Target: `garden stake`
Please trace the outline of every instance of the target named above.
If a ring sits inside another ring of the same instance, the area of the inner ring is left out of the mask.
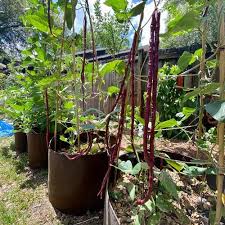
[[[202,52],[200,66],[199,86],[199,88],[202,84],[202,80],[205,79],[205,71],[206,47],[206,42],[207,24],[207,19],[208,5],[204,11],[203,16],[202,33]],[[198,130],[198,138],[201,139],[203,135],[203,121],[204,107],[204,103],[203,96],[200,92],[200,97],[199,95],[200,101],[199,117]],[[197,153],[198,155],[198,150]]]
[[[83,107],[83,111],[85,111],[85,89],[84,91],[85,78],[84,74],[85,66],[86,50],[87,46],[86,42],[87,44],[87,18],[85,13],[84,18],[83,33],[83,56],[82,69],[81,73],[82,89],[82,93],[83,97],[82,101]]]
[[[91,16],[90,11],[89,3],[88,0],[85,0],[86,8],[86,9],[88,16],[90,24],[91,36],[92,45],[93,57],[92,73],[92,93],[94,93],[94,80],[95,64],[94,65],[95,61],[97,65],[98,66],[98,62],[96,48],[95,43],[94,30]],[[97,72],[98,70],[98,69],[97,67]]]
[[[48,13],[48,22],[50,33],[54,36],[53,32],[52,31],[51,17],[51,0],[48,0],[47,4],[48,2],[48,9],[47,7]]]
[[[60,83],[58,79],[57,81],[56,92],[56,106],[55,117],[55,121],[54,138],[54,149],[56,152],[57,148],[57,123],[59,108],[59,87]],[[62,58],[64,50],[64,41],[65,31],[66,17],[67,1],[65,1],[65,6],[64,11],[65,9],[63,24],[63,28],[61,44],[60,57],[59,62],[57,63],[59,63],[58,67],[59,77],[61,76]]]
[[[48,90],[46,87],[45,91],[45,95],[44,93],[45,97],[45,101],[46,115],[46,139],[47,147],[48,147],[50,136],[49,138],[50,134],[50,128],[49,113],[49,107],[48,94]]]
[[[216,208],[215,225],[219,225],[220,223],[221,218],[222,214],[222,206],[223,208],[222,201],[223,186],[224,176],[224,131],[225,127],[223,122],[219,122],[218,125],[218,132],[219,152],[218,166],[217,185],[217,201]],[[224,19],[225,21],[224,10],[224,1],[222,0],[218,0],[218,5],[219,25],[219,46],[223,46],[224,47],[220,48],[219,55],[219,62],[220,82],[220,100],[224,100],[225,95],[224,91],[225,81],[225,47],[224,49],[225,43],[225,24]]]
[[[144,158],[148,165],[149,169],[149,187],[144,199],[138,199],[136,204],[144,204],[151,197],[153,186],[153,180],[154,154],[154,147],[155,129],[156,113],[157,107],[156,109],[157,98],[158,68],[159,40],[160,18],[160,12],[156,8],[152,16],[151,29],[150,45],[149,52],[149,71],[147,87],[146,109],[145,112],[145,122],[144,129],[143,142]],[[148,148],[149,130],[148,126],[150,119],[150,114],[151,116],[150,141],[150,145]]]

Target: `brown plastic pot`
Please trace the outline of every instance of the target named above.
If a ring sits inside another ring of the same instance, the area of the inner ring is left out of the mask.
[[[17,132],[14,134],[15,142],[15,150],[17,154],[21,154],[22,153],[27,152],[27,137],[26,133],[21,132]]]
[[[68,213],[73,213],[78,215],[84,213],[88,210],[95,210],[99,209],[103,207],[103,200],[98,197],[97,194],[99,190],[108,166],[108,157],[106,152],[99,153],[94,155],[89,155],[83,156],[75,160],[70,160],[64,155],[62,153],[56,152],[50,149],[49,152],[49,164],[48,187],[48,192],[50,201],[53,206],[61,211]]]
[[[108,157],[107,152],[103,151],[94,155],[86,155],[74,160],[69,160],[62,152],[49,149],[48,164],[48,189],[49,199],[54,208],[56,208],[63,212],[68,213],[72,213],[76,215],[80,215],[84,213],[88,210],[97,210],[103,208],[104,204],[104,199],[100,199],[97,195],[99,191],[104,177],[108,167]],[[80,139],[85,140],[85,136]]]
[[[27,135],[28,153],[28,158],[29,166],[34,169],[39,168],[45,168],[47,167],[48,159],[48,151],[45,134],[33,133],[28,133]]]
[[[120,225],[119,219],[118,218],[114,210],[110,201],[108,191],[107,191],[105,195],[104,213],[104,216],[103,225]]]

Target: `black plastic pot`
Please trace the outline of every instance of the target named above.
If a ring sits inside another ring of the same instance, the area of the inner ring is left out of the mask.
[[[48,158],[48,151],[45,134],[33,133],[28,133],[27,135],[28,153],[28,158],[29,166],[34,169],[41,168],[47,168]]]
[[[52,205],[56,208],[63,212],[68,213],[72,213],[76,215],[80,215],[84,213],[88,210],[97,210],[104,207],[104,199],[100,199],[97,195],[100,189],[103,179],[108,167],[108,156],[106,151],[101,152],[94,155],[86,155],[74,160],[69,160],[62,152],[49,149],[48,168],[49,172],[48,177],[48,189],[49,199]],[[88,134],[84,134],[81,139],[83,143]]]
[[[15,150],[17,154],[21,154],[22,153],[27,152],[27,137],[26,133],[21,132],[17,132],[14,134],[15,142]]]

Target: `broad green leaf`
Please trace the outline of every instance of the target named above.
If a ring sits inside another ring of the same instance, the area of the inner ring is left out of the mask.
[[[216,68],[217,62],[217,60],[215,59],[211,60],[210,60],[206,62],[206,64],[207,68],[212,69]]]
[[[200,60],[202,56],[203,50],[201,47],[200,49],[198,49],[194,52],[194,56],[199,60]]]
[[[210,103],[206,105],[205,106],[206,111],[216,120],[220,122],[225,122],[225,101],[216,101],[211,103]]]
[[[132,218],[134,221],[134,225],[141,225],[141,223],[139,215],[134,215],[136,216],[132,216]]]
[[[62,135],[60,135],[60,140],[64,142],[67,142],[68,141],[67,138],[66,138]]]
[[[135,115],[135,119],[140,123],[143,125],[144,125],[144,120],[140,115],[136,114]]]
[[[136,187],[133,183],[129,183],[127,186],[127,187],[129,194],[130,197],[133,202],[135,198],[135,193]]]
[[[185,107],[183,107],[182,112],[186,118],[187,117],[188,117],[193,114],[196,110],[195,108]]]
[[[142,168],[142,162],[137,163],[135,166],[134,166],[132,171],[132,175],[136,175],[139,174]]]
[[[73,14],[72,10],[72,6],[69,2],[67,5],[65,15],[66,13],[66,23],[69,30],[71,30],[73,26],[73,20],[74,22],[73,17],[72,12]]]
[[[102,66],[101,67],[99,71],[100,75],[100,76],[104,77],[105,75],[115,71],[117,74],[122,75],[124,73],[125,69],[125,62],[122,60],[115,60],[110,62],[109,62],[105,64]]]
[[[220,84],[218,83],[212,83],[208,84],[202,87],[196,88],[194,91],[190,92],[184,96],[183,101],[184,102],[193,97],[195,97],[199,95],[210,94],[220,87]]]
[[[130,11],[131,17],[134,17],[140,14],[144,11],[145,3],[144,1],[140,3],[133,7]]]
[[[64,106],[66,110],[67,109],[72,109],[74,106],[74,102],[70,101],[69,102],[65,102]]]
[[[156,198],[156,205],[160,210],[161,211],[167,213],[171,211],[172,210],[171,203],[168,202],[167,198],[161,194],[162,195],[158,195]]]
[[[155,214],[151,215],[148,221],[147,225],[159,225],[160,223],[161,217],[161,213],[160,212],[156,212],[158,213],[153,213]]]
[[[15,110],[21,112],[23,112],[25,108],[23,108],[25,107],[20,105],[14,104],[10,104],[11,107]]]
[[[159,179],[160,183],[169,194],[176,199],[178,199],[178,195],[176,187],[176,185],[172,179],[170,175],[166,170],[162,170],[159,176]]]
[[[116,0],[107,0],[103,3],[106,5],[112,8],[115,12],[122,11],[126,10],[128,3],[128,1],[126,0],[118,0],[120,1]]]
[[[164,121],[157,124],[155,128],[157,130],[168,128],[170,128],[178,125],[177,121],[174,119],[169,119],[171,120]]]
[[[205,173],[207,170],[207,168],[194,166],[185,166],[184,171],[183,169],[183,173],[187,175],[192,177],[193,176],[200,176],[204,174],[205,174]]]
[[[191,59],[192,61],[193,54],[189,52],[185,51],[184,51],[182,55],[179,59],[178,61],[178,65],[182,72],[183,71],[189,66]]]
[[[114,95],[119,93],[120,89],[118,87],[114,86],[109,86],[107,92],[107,93],[110,97]]]
[[[198,11],[192,10],[182,15],[179,14],[179,15],[168,23],[168,31],[164,34],[161,36],[174,35],[178,35],[184,32],[187,32],[193,30],[193,29],[198,27],[200,23],[200,19]]]
[[[38,56],[39,59],[43,61],[45,60],[46,54],[46,53],[43,48],[36,48],[35,51],[37,52]]]
[[[47,19],[39,16],[37,15],[28,15],[25,17],[25,21],[26,20],[34,27],[40,31],[43,32],[47,33],[49,29]]]
[[[129,12],[116,12],[115,15],[117,19],[117,20],[119,23],[123,23],[129,20],[131,16],[131,13]]]
[[[38,82],[38,85],[41,87],[48,87],[49,86],[56,81],[57,81],[57,76],[56,75],[53,75],[46,77],[42,79]]]
[[[185,163],[176,162],[176,161],[168,159],[166,159],[166,161],[168,164],[179,172],[182,170],[183,170],[183,169],[185,165]]]
[[[118,169],[125,173],[132,174],[133,167],[131,161],[129,160],[125,161],[121,161],[121,159],[118,164]]]
[[[155,206],[154,202],[150,199],[144,204],[144,208],[145,206],[149,212],[153,212],[155,210]]]

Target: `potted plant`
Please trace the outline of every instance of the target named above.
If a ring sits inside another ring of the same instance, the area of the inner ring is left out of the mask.
[[[10,121],[13,123],[14,129],[15,150],[17,154],[18,155],[22,153],[27,152],[27,138],[23,122],[26,110],[26,106],[24,96],[24,91],[20,89],[20,87],[19,86],[15,84],[15,85],[11,87],[4,90],[4,105],[1,109],[1,112],[4,113],[5,117]]]

